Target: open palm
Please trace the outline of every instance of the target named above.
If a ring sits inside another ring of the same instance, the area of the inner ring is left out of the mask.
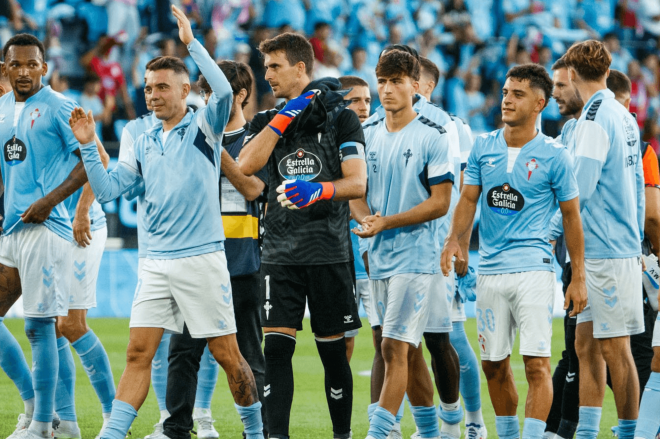
[[[91,143],[95,138],[95,124],[91,110],[86,115],[82,108],[78,107],[72,111],[69,123],[73,133],[77,140],[82,144]]]

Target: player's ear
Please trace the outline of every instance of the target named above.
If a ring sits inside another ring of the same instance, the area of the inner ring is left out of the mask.
[[[43,62],[42,73],[42,77],[45,77],[48,71],[48,65],[44,60]]]
[[[182,92],[181,97],[182,99],[186,99],[190,93],[191,87],[189,83],[183,83],[182,86]]]
[[[412,80],[413,95],[417,93],[419,91],[419,87],[420,87],[419,81]]]

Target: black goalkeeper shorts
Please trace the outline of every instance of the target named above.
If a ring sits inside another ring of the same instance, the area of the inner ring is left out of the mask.
[[[262,295],[261,322],[263,327],[280,327],[293,328],[299,331],[303,329],[302,323],[307,302],[311,317],[311,328],[314,334],[323,337],[335,335],[361,327],[354,290],[354,273],[351,262],[334,264],[301,266],[266,264],[262,264],[261,273],[263,281]]]

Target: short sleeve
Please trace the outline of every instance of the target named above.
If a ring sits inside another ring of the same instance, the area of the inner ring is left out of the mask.
[[[445,181],[454,181],[454,158],[449,143],[449,137],[445,134],[438,132],[433,134],[432,140],[430,143],[428,151],[427,176],[429,187],[439,184]]]
[[[467,161],[467,165],[464,172],[463,177],[463,184],[466,185],[482,186],[480,165],[479,156],[480,145],[483,140],[483,137],[480,137],[475,141],[474,146],[469,155]]]
[[[79,149],[79,143],[73,133],[69,124],[69,120],[72,112],[75,108],[75,105],[73,101],[67,99],[61,102],[61,104],[54,112],[55,124],[63,142],[65,150],[69,152],[73,152]]]
[[[552,167],[553,171],[551,182],[552,189],[558,201],[563,202],[571,200],[579,196],[579,191],[576,178],[574,172],[573,162],[566,148],[558,145],[559,153],[555,161],[555,165]]]
[[[341,160],[341,162],[352,159],[364,159],[364,151],[365,139],[363,130],[358,117],[352,110],[344,109],[337,117],[335,124],[337,135],[337,144],[339,148]]]

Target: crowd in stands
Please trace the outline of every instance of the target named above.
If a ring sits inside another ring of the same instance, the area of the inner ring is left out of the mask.
[[[282,32],[295,31],[309,36],[315,52],[315,77],[355,75],[368,81],[377,106],[375,67],[380,51],[389,44],[409,44],[438,66],[440,75],[433,97],[435,102],[468,122],[476,134],[500,127],[500,89],[508,69],[517,64],[536,61],[550,71],[553,62],[574,42],[594,38],[605,42],[613,57],[613,67],[629,75],[633,88],[631,107],[647,140],[658,150],[660,102],[660,0],[221,0],[0,0],[0,43],[18,31],[34,33],[47,43],[48,81],[53,88],[75,97],[81,105],[88,106],[104,125],[103,137],[116,139],[115,124],[147,112],[142,89],[145,66],[148,60],[160,54],[183,56],[193,75],[197,69],[176,37],[176,25],[171,19],[169,5],[171,1],[181,7],[190,18],[206,48],[215,58],[245,61],[253,68],[256,81],[256,95],[251,112],[272,107],[276,102],[264,77],[263,61],[256,49],[261,41]],[[563,122],[555,102],[543,112],[543,129],[547,135],[557,135]],[[204,105],[198,94],[191,93],[191,105]]]

